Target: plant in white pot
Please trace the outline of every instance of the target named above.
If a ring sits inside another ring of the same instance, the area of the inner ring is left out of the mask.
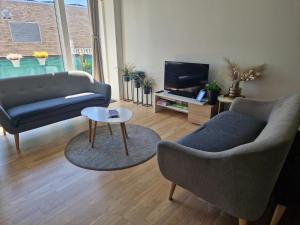
[[[12,61],[10,62],[14,65],[13,66],[17,68],[18,67],[20,67],[20,62],[21,58],[22,58],[24,57],[20,54],[19,54],[10,53],[6,56],[7,60]]]
[[[33,53],[33,57],[35,57],[38,61],[40,65],[44,66],[46,64],[46,60],[48,57],[48,52],[44,51],[37,51]]]

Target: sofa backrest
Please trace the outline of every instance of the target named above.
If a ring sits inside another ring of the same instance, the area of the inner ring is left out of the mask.
[[[9,78],[0,80],[0,104],[7,109],[19,105],[43,100],[75,94],[85,92],[87,92],[89,85],[92,81],[92,77],[88,74],[84,72],[61,72],[63,73],[48,74],[32,76]]]
[[[259,141],[269,139],[275,140],[278,142],[291,141],[296,133],[300,123],[300,93],[298,93],[278,100],[273,107],[272,111],[269,116],[268,121],[266,126],[257,138],[256,141]]]

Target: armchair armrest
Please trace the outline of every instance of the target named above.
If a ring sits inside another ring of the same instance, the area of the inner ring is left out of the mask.
[[[267,121],[270,114],[274,105],[277,101],[278,100],[270,101],[261,101],[252,99],[242,98],[236,98],[231,105],[230,110],[251,116],[255,117],[262,120]]]
[[[185,188],[234,216],[250,220],[257,220],[263,213],[267,205],[274,186],[281,169],[285,152],[283,147],[285,143],[276,146],[272,143],[256,143],[254,142],[221,152],[206,152],[194,149],[170,142],[163,141],[158,144],[158,163],[163,176],[184,188]]]

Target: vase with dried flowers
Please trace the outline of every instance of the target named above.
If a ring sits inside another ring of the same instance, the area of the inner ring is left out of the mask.
[[[46,62],[46,60],[48,57],[48,52],[44,51],[36,51],[33,53],[33,57],[37,58],[38,61],[40,65],[44,66]]]
[[[229,91],[228,96],[233,98],[241,96],[241,93],[240,82],[244,82],[251,81],[255,80],[261,77],[265,69],[266,65],[262,64],[257,66],[252,66],[246,69],[242,70],[238,65],[238,64],[231,62],[230,59],[225,57],[226,58],[224,58],[228,65],[228,69],[230,70],[230,78],[233,80],[232,85],[229,89]]]
[[[7,60],[11,61],[11,63],[12,63],[14,67],[20,67],[20,62],[21,58],[22,58],[24,57],[20,54],[19,54],[10,53],[6,56]]]

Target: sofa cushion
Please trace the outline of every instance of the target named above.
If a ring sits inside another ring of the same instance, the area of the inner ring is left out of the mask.
[[[192,133],[176,142],[182,145],[200,150],[211,152],[218,152],[226,150],[244,144],[254,141],[260,133],[266,124],[265,122],[252,117],[235,112],[231,111],[226,111],[216,116],[208,122]]]
[[[17,126],[19,124],[31,122],[40,119],[50,116],[54,116],[58,114],[69,112],[76,110],[79,111],[85,107],[90,106],[97,106],[105,104],[105,97],[103,94],[93,93],[79,93],[81,94],[72,95],[64,97],[55,98],[22,105],[11,108],[7,110],[8,113],[12,119],[13,123]]]

